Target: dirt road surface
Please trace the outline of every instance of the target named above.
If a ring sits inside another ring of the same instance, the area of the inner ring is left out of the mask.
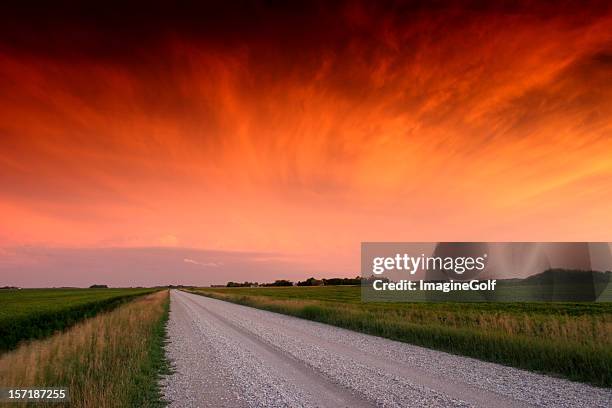
[[[612,391],[445,353],[350,331],[318,323],[238,305],[173,289],[171,293],[171,309],[168,329],[170,342],[167,347],[167,354],[174,366],[174,373],[162,380],[164,394],[171,407],[366,407],[373,406],[396,407],[526,407],[533,406],[556,407],[611,407]]]

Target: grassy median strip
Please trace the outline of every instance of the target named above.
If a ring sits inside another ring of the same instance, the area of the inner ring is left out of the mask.
[[[45,339],[22,344],[16,349],[0,356],[0,384],[5,387],[67,387],[71,398],[70,407],[102,407],[149,406],[162,405],[158,384],[159,374],[167,370],[163,349],[169,301],[168,291],[164,290],[137,298],[118,307],[112,311],[96,315],[77,324],[65,331]],[[58,407],[57,402],[48,405]]]
[[[43,338],[71,326],[83,319],[95,316],[99,312],[111,310],[122,303],[144,294],[153,292],[153,289],[24,289],[20,290],[0,290],[0,352],[13,349],[22,341],[26,340]]]
[[[422,346],[530,370],[564,377],[605,387],[612,387],[612,303],[579,303],[575,304],[539,303],[396,303],[375,304],[359,302],[359,287],[295,287],[291,288],[246,288],[216,289],[204,288],[191,290],[195,293],[223,300],[307,319]]]

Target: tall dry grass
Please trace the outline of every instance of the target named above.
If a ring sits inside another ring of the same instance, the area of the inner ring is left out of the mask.
[[[10,352],[0,356],[0,385],[6,387],[68,387],[72,407],[118,407],[133,406],[134,401],[143,401],[156,391],[150,377],[155,374],[159,358],[159,344],[168,307],[168,291],[162,291],[138,298],[117,308],[111,312],[100,314],[74,326],[70,329],[46,339],[27,343]],[[58,403],[49,405],[56,407]]]
[[[281,311],[298,311],[311,307],[321,310],[331,309],[333,314],[362,316],[368,319],[383,320],[389,324],[397,324],[408,323],[422,325],[438,325],[443,327],[460,329],[467,328],[513,336],[521,336],[539,339],[545,338],[583,345],[606,345],[612,348],[612,314],[587,314],[575,316],[571,315],[534,313],[506,313],[501,311],[481,310],[468,310],[458,303],[453,310],[400,307],[396,307],[392,304],[383,305],[333,302],[304,299],[279,299],[268,296],[243,295],[239,293],[221,293],[217,291],[209,291],[200,289],[191,292],[203,294],[222,300],[247,303],[251,306],[267,309],[277,309]]]

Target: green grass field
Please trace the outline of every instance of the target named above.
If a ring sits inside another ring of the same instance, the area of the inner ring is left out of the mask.
[[[360,286],[331,286],[325,287],[231,288],[194,288],[195,293],[250,306],[304,318],[405,342],[467,356],[607,387],[612,386],[612,303],[603,302],[563,303],[526,303],[494,302],[462,303],[441,302],[437,303],[362,303]]]
[[[58,330],[62,330],[85,318],[94,316],[101,311],[109,310],[123,302],[137,296],[152,292],[152,289],[23,289],[19,290],[0,290],[0,352],[15,348],[19,342],[25,340],[43,338]]]

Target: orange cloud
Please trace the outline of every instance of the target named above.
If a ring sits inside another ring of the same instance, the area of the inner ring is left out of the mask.
[[[171,33],[146,44],[131,57],[68,55],[0,48],[0,202],[1,218],[0,245],[121,246],[183,245],[187,247],[291,253],[332,268],[349,263],[356,267],[360,240],[608,240],[612,219],[608,213],[612,195],[612,61],[612,15],[608,8],[600,13],[523,11],[449,9],[408,11],[404,14],[355,4],[339,9],[333,20],[319,14],[323,27],[313,41],[293,36],[289,45],[277,36],[230,39],[231,47],[203,35]]]

